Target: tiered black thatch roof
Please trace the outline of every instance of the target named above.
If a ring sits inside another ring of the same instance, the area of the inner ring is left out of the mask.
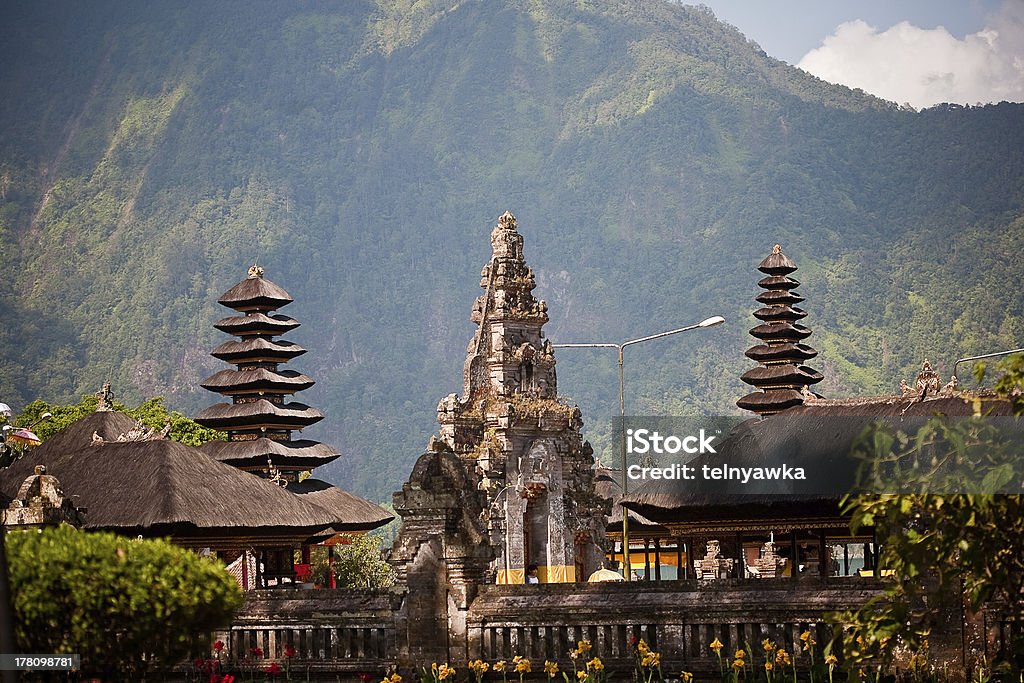
[[[240,338],[222,344],[213,351],[212,356],[235,365],[235,369],[223,369],[200,383],[204,388],[231,398],[231,403],[218,403],[199,413],[195,419],[202,425],[228,432],[228,441],[209,444],[203,448],[212,457],[238,467],[268,475],[276,471],[289,480],[295,480],[299,471],[312,469],[339,457],[335,449],[310,441],[292,441],[292,431],[303,429],[323,419],[322,412],[301,403],[287,401],[293,394],[313,386],[315,380],[299,372],[278,369],[278,365],[306,353],[305,349],[291,342],[273,338],[298,326],[294,319],[273,312],[293,301],[292,297],[280,286],[264,278],[262,268],[253,265],[246,279],[232,286],[218,302],[244,315],[228,317],[215,324],[217,328]]]
[[[758,269],[768,275],[757,283],[765,290],[755,298],[763,306],[753,313],[762,323],[749,330],[751,335],[763,342],[749,349],[746,355],[762,365],[742,375],[741,380],[760,389],[736,401],[738,406],[765,417],[803,403],[806,387],[824,379],[820,373],[801,363],[817,355],[815,350],[801,342],[811,335],[811,330],[797,322],[806,316],[806,312],[794,306],[804,300],[794,290],[801,283],[788,276],[797,270],[795,263],[782,253],[780,245],[775,245],[772,253],[759,264]]]

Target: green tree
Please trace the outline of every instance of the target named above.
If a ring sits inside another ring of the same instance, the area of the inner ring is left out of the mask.
[[[1021,613],[1020,597],[1024,588],[1024,496],[997,492],[1019,491],[1024,472],[1019,457],[1019,440],[1001,433],[984,418],[984,404],[976,399],[974,419],[963,420],[932,419],[911,436],[879,425],[868,432],[860,455],[865,459],[860,483],[877,492],[882,485],[901,493],[874,493],[848,497],[844,509],[852,515],[853,529],[874,527],[881,547],[879,565],[894,572],[884,594],[858,610],[833,615],[833,620],[846,628],[843,649],[849,661],[860,662],[888,656],[896,642],[905,644],[911,651],[926,652],[926,640],[941,620],[944,608],[956,609],[963,598],[973,612],[994,601]],[[995,389],[999,395],[1012,401],[1015,416],[1024,414],[1020,391],[1024,388],[1024,354],[1002,361]],[[985,376],[983,365],[974,371],[979,381]]]
[[[85,533],[66,526],[34,532],[14,532],[6,536],[17,643],[22,652],[80,653],[84,671],[106,674],[139,674],[155,666],[173,664],[190,655],[194,641],[204,642],[208,632],[227,623],[242,601],[240,588],[217,560],[202,557],[163,540],[132,540],[109,533]]]
[[[389,587],[395,583],[394,569],[384,560],[382,550],[382,537],[374,534],[345,535],[346,543],[335,546],[334,572],[338,588]],[[326,554],[320,553],[314,557],[314,575],[325,577],[327,570]]]

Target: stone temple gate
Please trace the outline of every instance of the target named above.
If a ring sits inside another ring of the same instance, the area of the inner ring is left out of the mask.
[[[551,342],[544,338],[543,327],[548,320],[547,303],[534,297],[535,279],[523,256],[523,241],[514,216],[506,211],[491,234],[492,258],[480,273],[483,292],[474,305],[470,319],[478,326],[467,350],[461,398],[453,393],[438,402],[439,435],[431,441],[431,452],[453,454],[465,469],[467,479],[481,495],[480,533],[493,553],[484,572],[489,583],[524,583],[526,566],[537,563],[541,582],[552,583],[582,580],[601,566],[605,541],[603,516],[609,503],[595,494],[592,449],[581,437],[581,411],[558,398],[555,360]]]

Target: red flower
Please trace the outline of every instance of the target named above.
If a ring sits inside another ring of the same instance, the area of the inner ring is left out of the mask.
[[[259,647],[255,647],[250,650],[251,654],[255,657],[258,658],[262,658],[263,656],[263,652],[261,648]]]
[[[370,683],[374,678],[371,674],[363,672],[358,674],[358,678],[364,683]]]
[[[290,658],[295,656],[296,652],[295,648],[289,644],[284,649],[284,656]]]
[[[225,674],[221,680],[220,683],[234,683],[235,679],[234,675]]]
[[[195,668],[198,669],[202,669],[204,664],[204,659],[202,658],[196,658],[193,663]]]
[[[271,663],[266,669],[266,673],[274,675],[281,673],[282,671],[281,667],[275,662],[271,662]]]
[[[634,635],[630,635],[629,639],[629,643],[630,645],[635,647],[638,643],[639,642],[636,636]]]
[[[218,640],[212,646],[214,651],[219,652],[223,651],[225,646],[223,642],[224,641]]]

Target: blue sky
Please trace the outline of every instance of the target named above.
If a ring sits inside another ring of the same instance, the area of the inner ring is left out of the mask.
[[[826,80],[860,88],[891,100],[922,107],[944,101],[971,104],[1004,100],[1024,101],[1024,0],[702,0],[721,19],[732,24],[771,55],[802,68]]]

